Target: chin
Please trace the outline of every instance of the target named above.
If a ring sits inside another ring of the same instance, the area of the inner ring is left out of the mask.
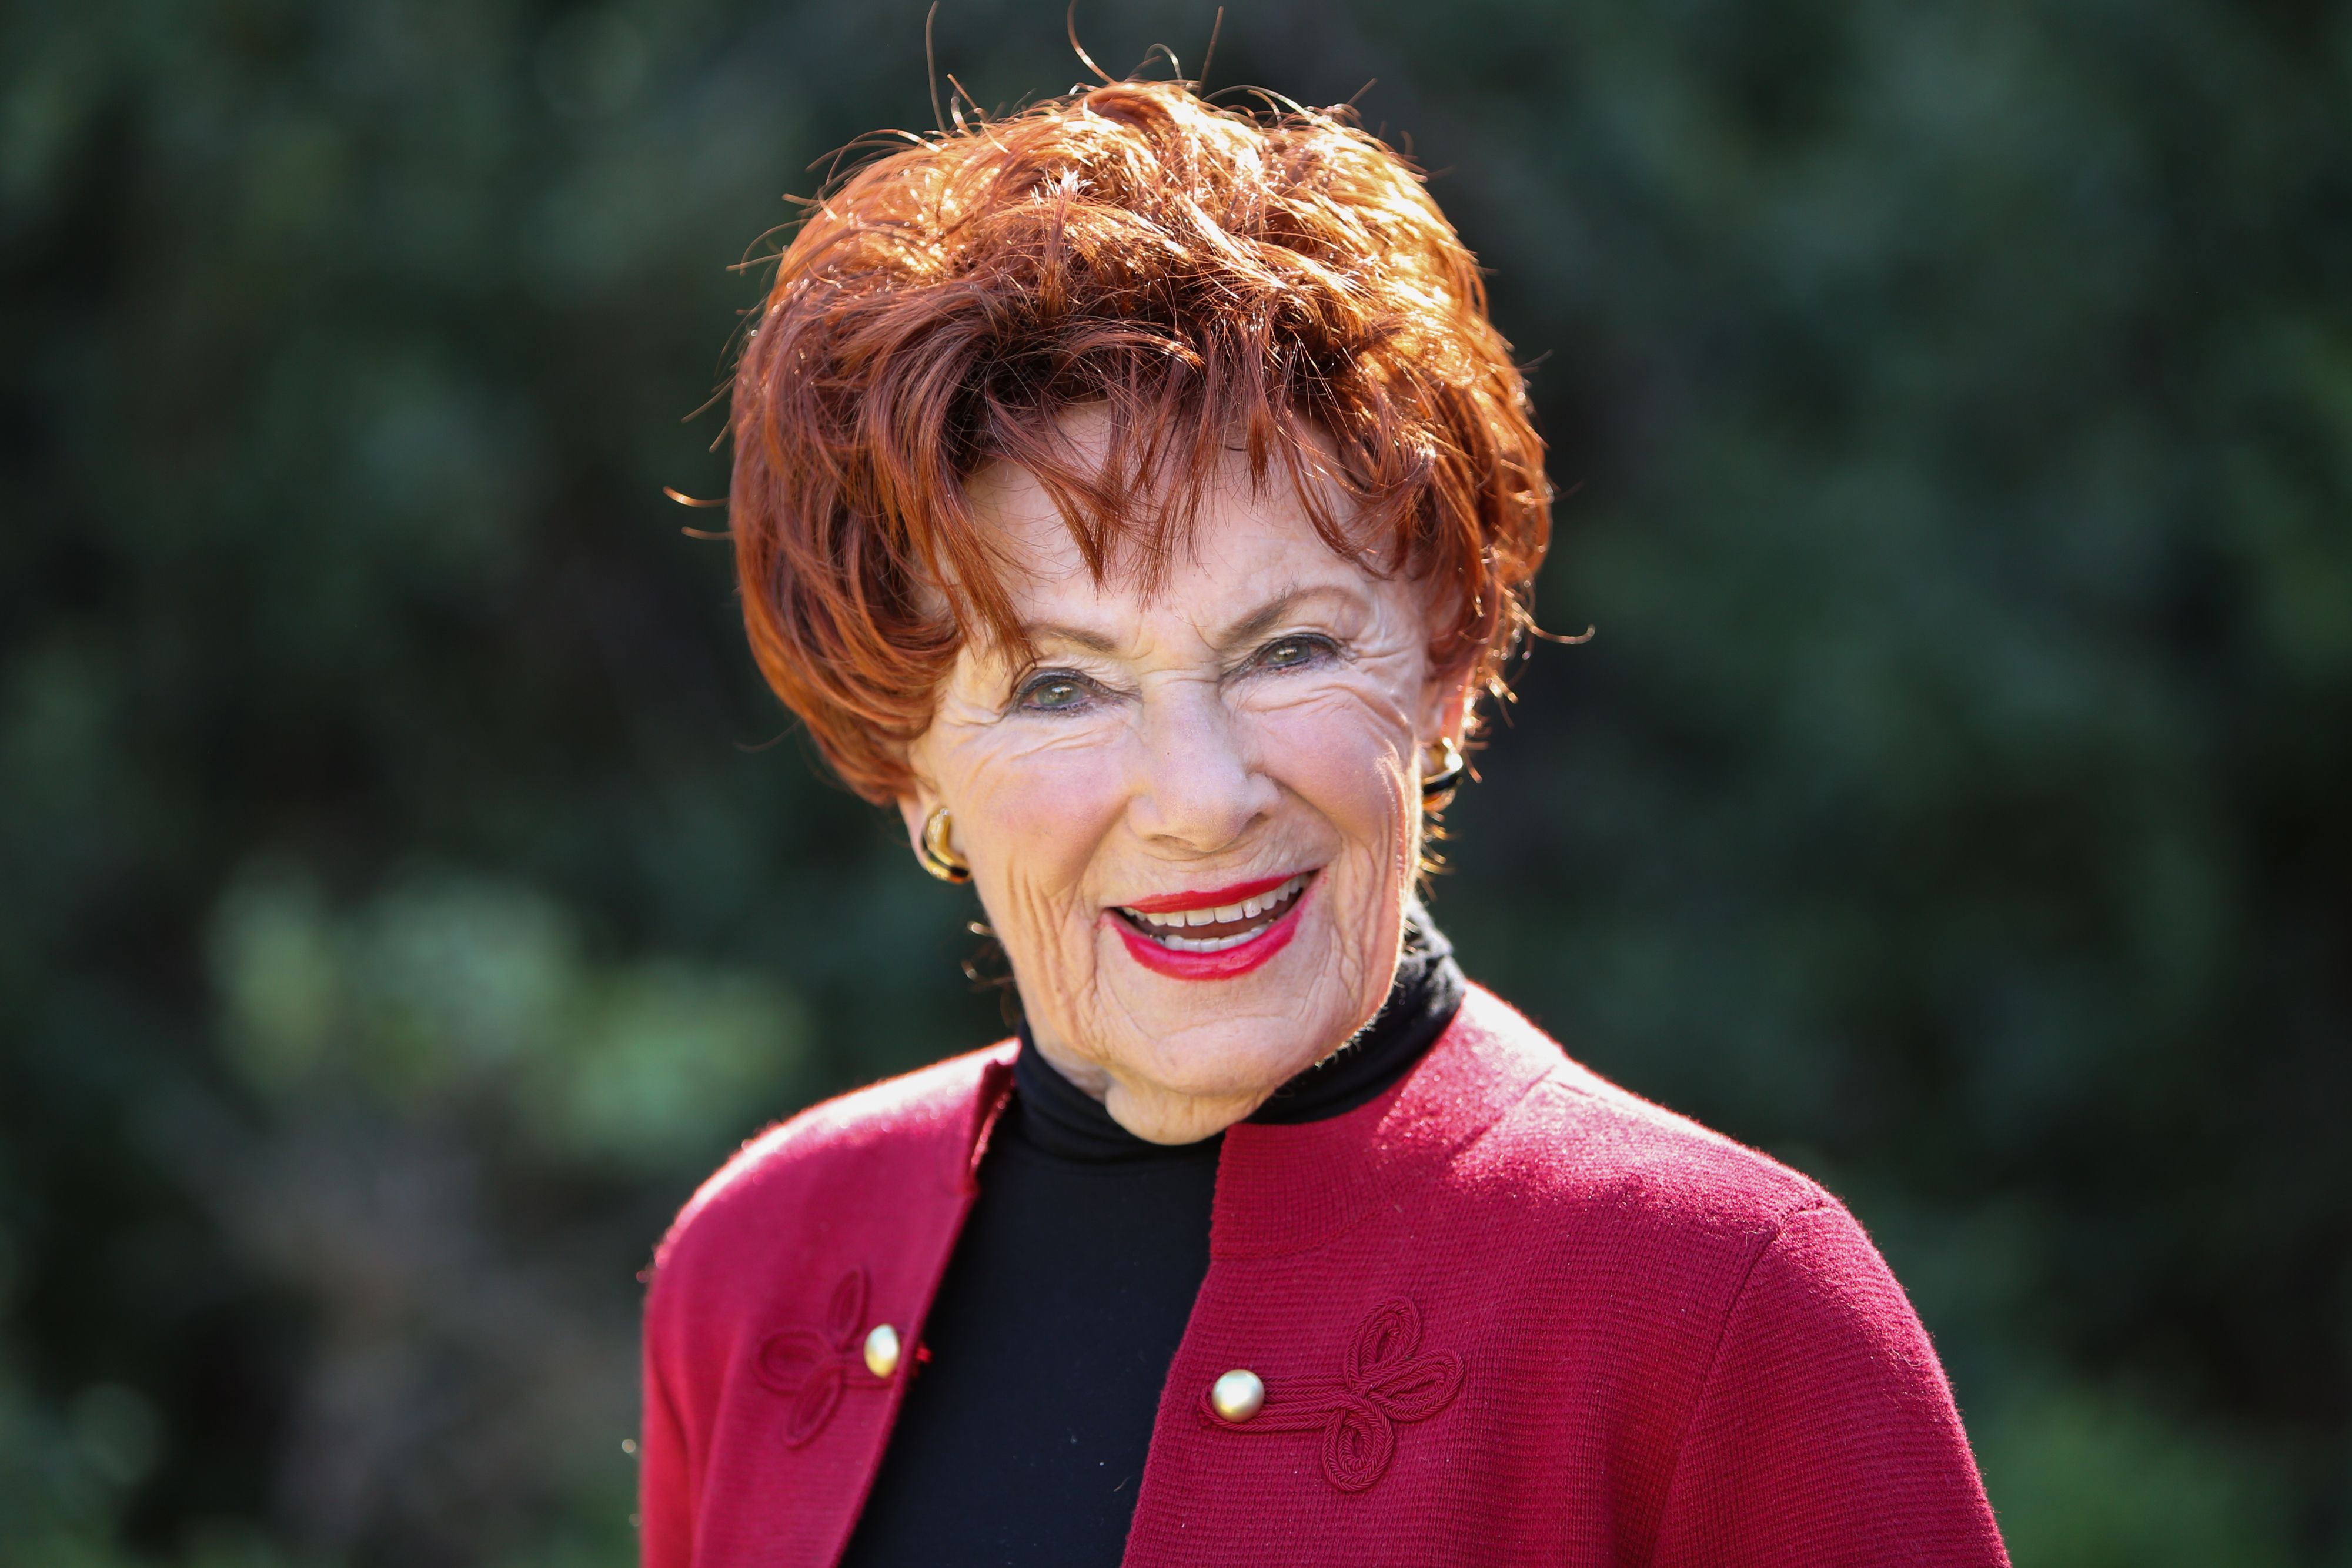
[[[1155,1088],[1188,1098],[1204,1101],[1261,1100],[1289,1080],[1314,1064],[1324,1048],[1320,1045],[1302,1045],[1296,1031],[1268,1026],[1267,1021],[1252,1019],[1206,1024],[1188,1032],[1154,1063],[1148,1076]]]
[[[1364,942],[1344,943],[1318,877],[1312,879],[1276,918],[1240,942],[1194,954],[1169,948],[1108,915],[1098,951],[1104,973],[1118,976],[1118,1014],[1128,1019],[1150,1066],[1144,1076],[1164,1091],[1211,1098],[1234,1099],[1267,1095],[1350,1037],[1377,1011],[1388,988],[1368,986],[1363,977],[1393,970],[1393,955],[1370,951]],[[1349,924],[1377,929],[1377,917]]]

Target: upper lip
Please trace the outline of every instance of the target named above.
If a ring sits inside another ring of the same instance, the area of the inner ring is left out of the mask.
[[[1303,873],[1289,872],[1212,889],[1166,894],[1120,904],[1118,907],[1139,914],[1158,915],[1186,912],[1235,904],[1276,889]]]

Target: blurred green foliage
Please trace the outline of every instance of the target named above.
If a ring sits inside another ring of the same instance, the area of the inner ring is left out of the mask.
[[[709,398],[757,280],[730,270],[828,152],[877,125],[929,123],[919,6],[493,0],[21,0],[0,15],[0,1563],[53,1567],[613,1563],[627,1558],[636,1272],[669,1212],[734,1142],[814,1096],[988,1039],[996,1006],[960,977],[969,905],[917,873],[894,825],[817,778],[738,646],[724,546],[685,539],[661,487],[724,492]],[[1540,608],[1589,647],[1539,649],[1454,816],[1438,908],[1469,965],[1609,1073],[1821,1175],[1872,1225],[1939,1338],[2020,1564],[2352,1563],[2352,11],[2317,0],[1999,0],[1864,8],[1813,0],[1267,1],[1226,15],[1213,78],[1361,108],[1417,153],[1493,277],[1497,318],[1528,359],[1566,500]],[[1056,7],[950,0],[938,17],[940,64],[990,105],[1059,89],[1076,75]],[[1113,69],[1162,41],[1196,65],[1209,6],[1101,0],[1078,21]]]

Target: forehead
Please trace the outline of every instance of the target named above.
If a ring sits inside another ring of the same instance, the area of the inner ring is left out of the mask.
[[[1005,560],[1002,581],[1020,621],[1065,621],[1083,611],[1093,620],[1166,615],[1200,623],[1219,620],[1281,593],[1318,589],[1343,589],[1379,598],[1402,588],[1331,549],[1318,533],[1286,475],[1277,466],[1262,486],[1253,484],[1243,455],[1228,452],[1202,486],[1189,528],[1172,537],[1167,560],[1149,575],[1139,546],[1116,547],[1099,580],[1089,569],[1078,541],[1045,486],[1025,469],[1001,460],[979,470],[965,486],[975,520]]]

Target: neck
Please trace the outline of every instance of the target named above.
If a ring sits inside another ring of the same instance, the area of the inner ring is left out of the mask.
[[[1416,905],[1409,910],[1402,952],[1389,994],[1371,1022],[1307,1069],[1269,1092],[1225,1098],[1139,1092],[1091,1063],[1069,1062],[1022,1026],[1023,1051],[1014,1066],[1022,1119],[1031,1139],[1076,1159],[1145,1157],[1156,1146],[1198,1144],[1244,1120],[1280,1124],[1301,1124],[1343,1113],[1376,1097],[1408,1071],[1453,1018],[1465,987],[1447,942]]]
[[[1147,1143],[1164,1146],[1192,1145],[1220,1134],[1250,1115],[1267,1097],[1264,1094],[1222,1098],[1172,1092],[1147,1084],[1124,1084],[1114,1080],[1101,1101],[1106,1112],[1119,1126]]]
[[[1271,1089],[1234,1095],[1209,1095],[1180,1092],[1114,1073],[1099,1064],[1074,1058],[1060,1042],[1034,1030],[1024,1021],[1021,1030],[1023,1060],[1036,1061],[1080,1092],[1125,1134],[1144,1144],[1168,1146],[1198,1144],[1252,1114],[1273,1092]]]

